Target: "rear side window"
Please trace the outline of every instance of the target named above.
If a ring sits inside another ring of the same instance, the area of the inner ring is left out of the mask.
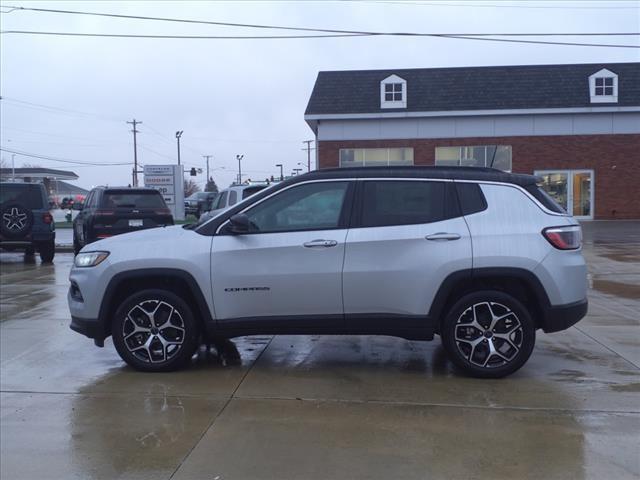
[[[558,213],[565,214],[567,213],[547,192],[537,185],[533,184],[525,186],[525,189],[531,194],[545,207],[553,212]]]
[[[111,190],[105,192],[102,199],[102,206],[105,208],[166,208],[166,204],[158,191],[139,191],[133,192],[126,190]]]
[[[367,181],[363,183],[362,200],[361,227],[371,227],[397,225],[420,224],[443,220],[447,217],[445,205],[446,186],[444,182],[410,181]]]
[[[10,204],[18,204],[28,209],[40,209],[45,208],[43,201],[43,196],[40,184],[2,184],[0,187],[0,203],[3,207]]]
[[[479,185],[472,183],[456,183],[456,189],[461,208],[461,213],[464,215],[469,215],[483,211],[487,209],[487,203]]]
[[[230,206],[235,204],[237,201],[237,193],[235,190],[231,190],[229,193],[229,204]]]
[[[248,187],[243,190],[242,194],[242,198],[243,200],[263,189],[267,187],[265,186],[254,186],[252,187]]]

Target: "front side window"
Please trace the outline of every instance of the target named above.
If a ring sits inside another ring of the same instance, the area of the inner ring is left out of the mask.
[[[462,166],[485,167],[490,167],[510,172],[512,167],[512,147],[507,145],[489,145],[485,146],[466,146],[444,147],[436,147],[435,152],[435,164],[438,166]]]
[[[222,192],[219,198],[216,208],[219,209],[223,208],[227,205],[226,204],[228,193],[228,191],[223,191],[225,192]]]
[[[420,224],[438,221],[445,218],[445,183],[428,181],[365,181],[363,192],[361,227],[375,227],[397,225]]]
[[[402,147],[400,148],[368,148],[340,149],[339,155],[340,165],[342,167],[384,166],[407,165],[414,165],[414,148]]]
[[[338,228],[340,224],[340,218],[349,182],[317,182],[293,187],[275,195],[252,208],[246,212],[251,226],[250,232],[262,233],[309,230],[318,230]]]

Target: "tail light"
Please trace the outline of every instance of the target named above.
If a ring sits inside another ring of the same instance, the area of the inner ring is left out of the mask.
[[[562,250],[571,250],[580,248],[582,243],[582,233],[580,225],[569,225],[571,226],[551,227],[547,228],[542,231],[543,236],[556,248]]]
[[[46,224],[50,224],[53,223],[53,218],[51,214],[52,213],[47,212],[45,213],[44,213],[42,218],[44,223]]]

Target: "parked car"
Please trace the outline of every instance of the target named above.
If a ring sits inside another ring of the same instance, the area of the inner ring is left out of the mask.
[[[204,211],[206,211],[208,205],[211,200],[217,196],[217,192],[196,192],[186,198],[184,202],[186,215],[195,215],[198,219]]]
[[[49,209],[49,202],[47,194],[43,184],[2,182],[0,186],[0,248],[8,251],[23,250],[26,255],[32,255],[38,250],[42,262],[48,263],[53,261],[55,253],[55,224]]]
[[[111,187],[96,187],[90,191],[83,205],[75,204],[80,211],[73,221],[73,245],[76,256],[82,248],[95,241],[124,233],[158,227],[173,225],[174,221],[172,215],[159,191],[151,188]]]
[[[208,206],[207,210],[200,217],[200,223],[203,223],[219,214],[220,213],[256,193],[268,187],[271,183],[263,182],[257,183],[235,184],[230,187],[223,190],[218,194]]]
[[[203,224],[142,232],[100,241],[77,256],[70,274],[69,307],[72,315],[71,328],[93,339],[99,347],[110,334],[121,358],[137,370],[164,371],[181,367],[191,359],[201,338],[221,338],[257,334],[369,334],[392,335],[414,340],[430,340],[438,334],[451,361],[467,374],[479,377],[503,377],[521,368],[533,351],[537,331],[554,332],[569,328],[587,313],[587,272],[581,249],[581,226],[536,185],[536,176],[505,173],[494,169],[457,167],[366,167],[323,170],[297,176],[254,195]]]

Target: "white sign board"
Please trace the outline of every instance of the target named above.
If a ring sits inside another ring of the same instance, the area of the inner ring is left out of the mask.
[[[145,186],[157,189],[162,194],[167,205],[171,210],[175,220],[184,220],[184,209],[183,171],[181,165],[144,165],[144,182]]]

